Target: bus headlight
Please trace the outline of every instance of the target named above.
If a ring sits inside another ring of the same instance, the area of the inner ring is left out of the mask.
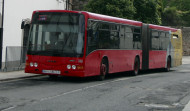
[[[71,65],[67,65],[67,69],[71,69]]]
[[[75,70],[76,69],[76,65],[72,65],[72,69]]]
[[[34,63],[34,67],[38,67],[38,63]]]
[[[30,67],[33,67],[34,65],[31,61],[30,63]]]

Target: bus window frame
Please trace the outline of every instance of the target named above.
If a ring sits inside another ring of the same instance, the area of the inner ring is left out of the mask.
[[[103,31],[108,31],[110,32],[110,36],[111,36],[111,32],[118,32],[118,39],[120,39],[121,37],[120,32],[121,34],[120,29],[121,31],[121,26],[127,27],[131,28],[132,34],[132,39],[134,39],[134,35],[137,34],[139,35],[138,41],[133,41],[135,40],[132,41],[133,47],[132,49],[126,48],[120,48],[118,44],[118,48],[105,48],[108,49],[117,49],[132,50],[142,50],[142,36],[141,38],[142,34],[142,30],[140,26],[136,26],[132,25],[119,23],[106,21],[99,20],[95,19],[90,19],[90,18],[86,21],[88,21],[87,24],[87,30],[90,30],[89,29],[89,21],[98,22],[97,30],[100,31],[100,30]],[[101,29],[99,28],[101,24],[101,23],[106,24],[110,25],[109,26],[109,30],[107,29]],[[86,56],[87,56],[91,53],[95,51],[95,50],[90,52],[88,52],[88,41],[89,43],[88,38],[88,31],[87,32],[87,40],[86,51],[87,49],[86,53],[87,51]],[[112,30],[112,25],[117,25],[118,27],[118,29],[116,30]],[[134,45],[136,42],[139,42],[140,44],[140,48],[138,45],[138,48],[135,48]],[[134,32],[136,27],[137,30],[138,28],[140,32]],[[98,48],[97,46],[96,50],[101,50],[103,48]],[[127,33],[129,32],[124,32],[124,36],[123,34],[124,37],[126,33]],[[120,41],[118,40],[119,42],[120,45]]]

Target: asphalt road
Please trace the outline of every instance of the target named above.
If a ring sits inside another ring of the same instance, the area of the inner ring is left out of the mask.
[[[26,79],[16,80],[10,81],[0,82],[0,111],[182,111],[185,105],[189,102],[190,98],[190,65],[188,63],[176,68],[172,68],[172,71],[166,72],[159,70],[154,70],[143,72],[141,72],[141,75],[134,77],[129,76],[127,72],[123,73],[119,73],[108,76],[105,81],[96,81],[95,78],[84,78],[86,79],[61,77],[56,80],[49,80],[47,76],[35,77]]]

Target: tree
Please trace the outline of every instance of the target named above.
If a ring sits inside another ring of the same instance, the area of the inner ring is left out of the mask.
[[[156,24],[160,25],[162,23],[161,19],[162,7],[162,0],[135,0],[134,3],[134,7],[136,8],[136,12],[137,12],[135,15],[136,20],[143,21],[141,22],[147,23]]]
[[[179,10],[184,11],[190,10],[190,0],[170,0],[172,1],[168,2],[168,5],[171,7],[175,7]]]
[[[163,0],[164,8],[163,17],[162,15],[163,21],[163,25],[178,26],[189,26],[190,24],[190,0]]]
[[[118,17],[130,19],[134,19],[134,14],[136,13],[135,9],[133,5],[133,0],[90,0],[86,6],[85,6],[84,10],[96,13],[107,15]]]
[[[96,13],[98,13],[113,16],[130,19],[141,21],[145,23],[149,23],[156,24],[160,25],[162,23],[161,20],[162,4],[162,0],[90,0],[86,6],[85,5],[85,10],[88,11]]]
[[[183,20],[181,20],[181,16],[182,16],[178,11],[176,7],[167,7],[169,8],[165,8],[163,12],[163,18],[162,16],[163,21],[163,25],[172,26],[178,26],[182,24]]]

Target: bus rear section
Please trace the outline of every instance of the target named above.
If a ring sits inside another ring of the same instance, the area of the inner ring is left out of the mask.
[[[177,30],[176,32],[172,32],[171,37],[171,45],[172,43],[171,51],[172,59],[172,63],[171,63],[173,67],[175,67],[181,65],[182,65],[182,58],[183,54],[182,41],[182,34],[181,30]]]
[[[143,67],[144,70],[148,69],[165,68],[167,72],[168,71],[169,71],[171,67],[175,67],[181,65],[182,55],[182,39],[181,30],[163,26],[149,24],[144,28],[148,28],[148,31],[144,33],[149,33],[144,35],[143,38],[143,42],[142,40],[143,48],[143,54],[147,56],[143,56],[143,65],[148,67]]]
[[[84,15],[75,12],[61,11],[35,11],[32,18],[31,27],[29,38],[27,54],[26,66],[25,71],[27,73],[33,73],[51,75],[57,75],[74,76],[83,77],[84,75],[84,55],[85,23],[85,19]]]

